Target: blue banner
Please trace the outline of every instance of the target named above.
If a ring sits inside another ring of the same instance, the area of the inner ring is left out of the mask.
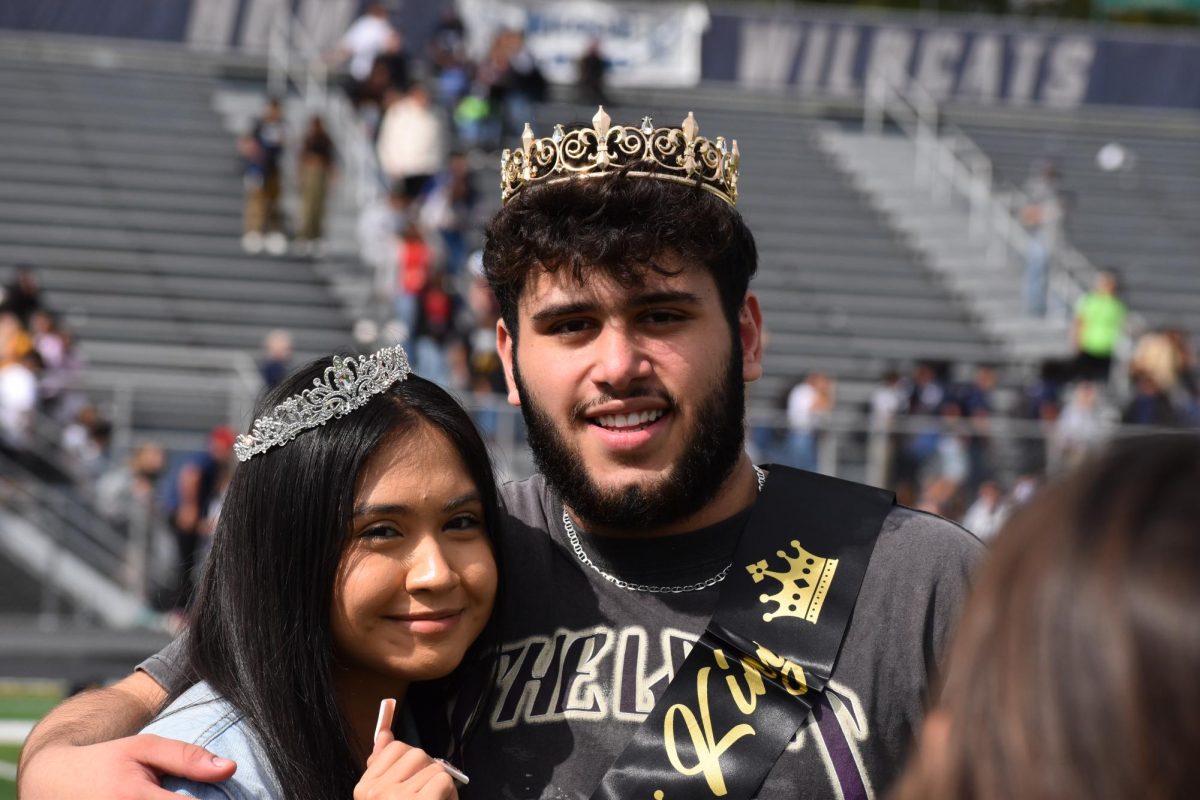
[[[1181,34],[1132,32],[1084,25],[1039,26],[1033,23],[983,19],[923,21],[918,15],[877,14],[869,20],[858,14],[799,9],[772,13],[715,11],[703,46],[702,79],[729,82],[756,89],[789,90],[816,97],[853,97],[861,95],[868,73],[879,68],[898,82],[917,80],[939,100],[1014,107],[1025,106],[1068,109],[1090,104],[1171,107],[1200,109],[1200,38],[1193,33]]]
[[[939,99],[1001,107],[1073,108],[1094,105],[1200,109],[1200,36],[1190,30],[1178,32],[981,17],[934,17],[885,11],[861,12],[808,8],[765,11],[737,7],[713,9],[700,45],[700,79],[727,82],[753,89],[785,90],[816,97],[858,97],[871,69],[886,69],[896,81],[918,80]],[[332,47],[369,0],[5,0],[0,3],[0,28],[179,42],[199,50],[265,51],[270,21],[281,9],[297,14],[322,47]],[[408,0],[396,18],[413,53],[419,53],[445,2]],[[511,5],[533,4],[528,0],[507,0]]]
[[[322,48],[333,48],[354,19],[359,16],[371,0],[1,0],[0,5],[0,28],[42,32],[184,43],[191,48],[212,51],[264,52],[267,47],[270,24],[280,11],[296,14]],[[408,42],[410,53],[423,53],[425,43],[446,3],[429,0],[406,2],[392,20]]]

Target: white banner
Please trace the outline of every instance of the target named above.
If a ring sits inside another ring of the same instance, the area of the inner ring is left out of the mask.
[[[576,83],[578,61],[592,42],[599,39],[601,52],[610,65],[605,81],[612,86],[695,86],[701,78],[701,39],[710,22],[706,6],[701,3],[648,3],[600,2],[593,0],[560,0],[553,2],[537,0],[458,0],[459,11],[468,29],[472,57],[484,58],[496,33],[505,29],[525,32],[527,48],[549,81],[562,84]]]

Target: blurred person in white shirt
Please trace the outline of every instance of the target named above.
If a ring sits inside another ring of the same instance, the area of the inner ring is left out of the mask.
[[[391,185],[401,186],[406,197],[416,199],[422,194],[434,177],[444,168],[446,160],[446,133],[441,116],[433,106],[425,87],[415,83],[406,94],[389,93],[393,98],[385,111],[378,136],[377,149],[380,164]]]
[[[29,350],[0,367],[0,444],[13,451],[20,452],[28,446],[37,407],[38,391],[37,377],[41,364],[40,356],[33,350]]]

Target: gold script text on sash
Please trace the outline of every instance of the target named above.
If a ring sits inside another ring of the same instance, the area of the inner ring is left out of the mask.
[[[728,794],[719,758],[741,737],[756,735],[753,726],[745,722],[735,725],[718,739],[713,729],[709,699],[709,677],[712,667],[702,667],[697,674],[697,702],[699,715],[685,704],[676,703],[668,709],[664,719],[664,742],[670,763],[681,775],[690,776],[702,773],[713,795],[719,797]],[[766,693],[758,665],[750,659],[741,659],[746,687],[740,686],[734,674],[725,677],[732,700],[743,714],[751,715],[756,707],[757,697]],[[680,757],[676,742],[675,719],[677,715],[683,720],[693,749],[697,755],[697,764],[685,767]],[[722,650],[718,649],[713,652],[717,666],[726,672],[731,668]]]

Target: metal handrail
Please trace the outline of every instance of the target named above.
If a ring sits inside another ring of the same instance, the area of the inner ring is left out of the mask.
[[[942,123],[938,101],[915,79],[906,87],[893,80],[886,71],[878,69],[869,74],[863,109],[864,133],[879,136],[888,117],[913,143],[916,150],[914,166],[917,185],[926,185],[934,198],[944,198],[949,194],[968,205],[970,237],[986,244],[988,266],[994,269],[1027,262],[1033,238],[1019,218],[1020,210],[1030,204],[1029,194],[1012,184],[1000,186],[995,182],[992,159],[957,125]],[[1100,270],[1063,235],[1058,236],[1047,264],[1047,312],[1065,320],[1071,319],[1078,300],[1085,295]],[[1134,349],[1133,335],[1148,328],[1145,318],[1131,310],[1115,352],[1118,365],[1117,389],[1126,391],[1125,371]]]
[[[290,85],[295,87],[309,112],[322,114],[327,131],[337,146],[344,178],[343,187],[357,215],[386,202],[387,189],[372,141],[366,134],[352,106],[343,93],[329,90],[329,70],[315,38],[298,17],[289,11],[281,10],[272,21],[268,52],[269,85],[273,93],[282,96]],[[394,282],[395,261],[368,242],[359,241],[359,257],[374,269],[374,294],[386,296]]]
[[[937,100],[916,81],[902,86],[883,70],[875,70],[869,77],[864,99],[864,132],[879,135],[889,117],[914,144],[917,154],[914,166],[918,183],[927,186],[935,197],[952,197],[966,204],[970,211],[970,231],[973,237],[986,243],[992,267],[1027,260],[1032,237],[1018,218],[1019,211],[1028,201],[1028,196],[1022,189],[1012,186],[997,187],[991,158],[958,126],[942,122]],[[1048,295],[1053,309],[1062,316],[1068,315],[1098,271],[1089,260],[1061,236],[1048,266],[1049,278]]]
[[[18,479],[8,484],[9,491],[33,510],[44,523],[40,528],[52,535],[57,544],[67,547],[103,572],[115,574],[120,570],[127,539],[116,531],[91,505],[71,490],[42,481],[9,456],[0,452],[0,465],[5,473]]]

